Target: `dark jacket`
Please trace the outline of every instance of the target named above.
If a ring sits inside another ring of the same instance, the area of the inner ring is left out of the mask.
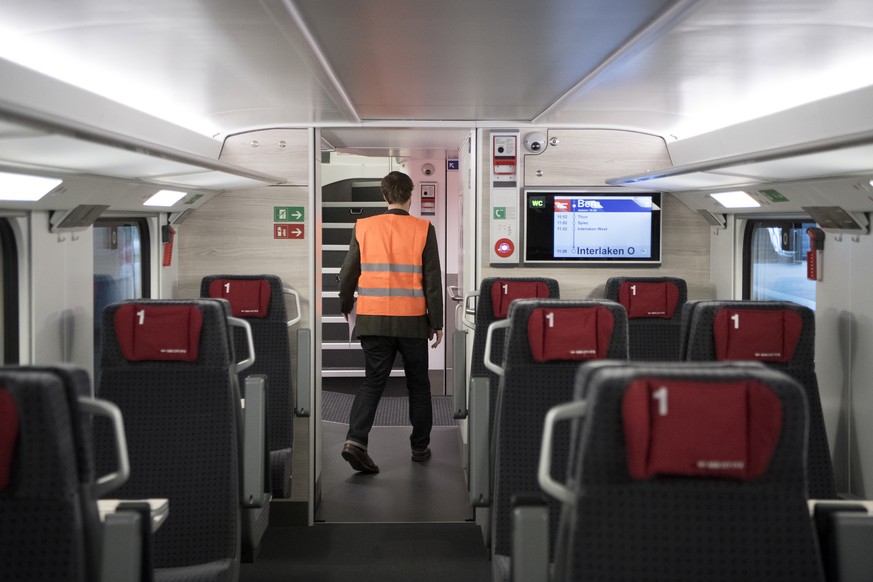
[[[429,338],[432,330],[443,329],[443,294],[440,263],[435,229],[431,223],[428,229],[427,239],[422,256],[423,284],[427,306],[427,314],[423,316],[397,316],[357,315],[356,336],[380,336]],[[342,313],[347,314],[351,312],[355,301],[355,292],[361,272],[361,260],[360,249],[354,229],[349,250],[344,260],[339,277],[341,308]],[[409,215],[404,210],[390,209],[386,213]]]

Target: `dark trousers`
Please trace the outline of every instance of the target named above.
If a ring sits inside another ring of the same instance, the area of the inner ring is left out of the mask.
[[[361,336],[360,340],[365,356],[365,369],[366,377],[355,398],[351,408],[347,440],[367,446],[368,436],[373,424],[377,408],[398,351],[402,357],[409,398],[409,419],[413,427],[410,439],[412,449],[423,450],[429,445],[433,420],[428,367],[427,339],[378,336]]]

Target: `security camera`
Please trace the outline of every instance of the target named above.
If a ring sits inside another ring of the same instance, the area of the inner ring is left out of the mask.
[[[421,170],[422,172],[425,176],[430,176],[434,174],[435,170],[434,164],[426,163],[422,166]]]
[[[542,132],[533,132],[525,135],[523,143],[528,152],[537,154],[543,152],[547,145],[547,138]]]

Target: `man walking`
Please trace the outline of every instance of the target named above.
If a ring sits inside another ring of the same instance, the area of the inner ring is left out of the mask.
[[[427,340],[434,339],[431,348],[436,348],[442,341],[443,295],[439,257],[435,229],[429,221],[409,215],[413,183],[408,175],[393,170],[381,180],[381,192],[389,208],[384,214],[358,220],[354,229],[349,251],[339,274],[341,310],[347,320],[356,306],[356,331],[365,355],[365,379],[354,400],[349,419],[349,430],[341,454],[357,472],[378,473],[379,469],[367,453],[368,436],[373,424],[377,407],[398,351],[402,357],[409,398],[409,415],[412,428],[410,439],[413,461],[425,461],[432,455],[429,446],[432,423],[432,408],[428,370]],[[357,289],[357,306],[353,296]]]

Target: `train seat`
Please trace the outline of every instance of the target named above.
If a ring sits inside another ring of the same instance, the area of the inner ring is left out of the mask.
[[[608,279],[605,286],[605,295],[607,299],[620,303],[624,306],[628,314],[629,336],[629,353],[631,361],[680,361],[680,326],[682,309],[687,300],[687,285],[684,279],[673,277],[614,277]]]
[[[831,499],[837,497],[832,463],[823,416],[815,367],[815,315],[811,309],[791,302],[767,301],[702,301],[695,305],[689,328],[686,358],[690,361],[759,361],[768,366],[785,372],[797,380],[806,391],[809,409],[809,438],[807,463],[809,492],[811,499]]]
[[[240,397],[236,380],[238,366],[233,360],[226,302],[213,300],[168,301],[160,300],[133,300],[107,306],[103,314],[103,336],[102,375],[97,394],[117,404],[124,414],[128,436],[132,477],[115,495],[127,499],[168,497],[172,513],[155,537],[154,558],[157,580],[237,580],[239,575],[243,487]],[[96,438],[98,462],[107,455],[106,439],[98,431]]]
[[[85,370],[69,367],[0,367],[0,580],[121,581],[150,580],[151,570],[146,549],[152,520],[144,520],[138,512],[122,510],[99,518],[97,497],[114,490],[128,478],[124,430],[120,413],[114,405],[90,398],[90,380]],[[116,445],[115,471],[97,478],[89,427],[92,415],[109,418]],[[120,538],[131,543],[115,543]]]
[[[685,303],[682,307],[680,316],[679,333],[679,348],[680,360],[687,360],[688,341],[690,333],[694,310],[697,305],[705,300],[692,300]]]
[[[576,386],[577,397],[584,390],[587,396],[551,409],[545,422],[539,480],[543,490],[561,502],[552,580],[569,580],[776,581],[823,581],[818,546],[807,503],[804,455],[808,418],[805,393],[798,382],[785,373],[754,364],[676,363],[672,367],[634,363],[626,366],[603,366],[580,374],[587,387]],[[571,458],[565,466],[555,465],[556,427],[571,425]]]
[[[233,316],[247,320],[251,328],[257,357],[246,373],[266,376],[266,403],[268,448],[270,457],[270,479],[273,496],[277,498],[287,498],[291,496],[292,461],[294,426],[291,351],[288,329],[296,320],[289,322],[283,294],[292,292],[284,288],[281,279],[274,275],[210,275],[201,280],[201,297],[223,298],[230,302]],[[234,345],[237,354],[245,354],[245,339],[241,333],[234,333]],[[240,382],[244,386],[244,378],[240,377]]]
[[[615,302],[596,300],[517,300],[510,308],[504,353],[504,360],[495,414],[491,532],[492,569],[495,580],[507,580],[511,567],[511,521],[513,497],[538,490],[536,475],[544,416],[552,406],[572,399],[577,368],[585,361],[606,359],[628,361],[627,316],[623,307]],[[568,442],[566,436],[555,450],[566,460]],[[554,502],[550,504],[552,523],[557,523],[559,505]]]
[[[482,279],[477,295],[472,353],[470,368],[470,497],[474,506],[484,507],[490,504],[490,469],[494,414],[500,377],[485,365],[487,332],[492,323],[505,320],[511,303],[518,299],[558,299],[560,286],[556,280],[548,278],[509,278],[491,277]],[[505,335],[501,329],[493,332],[489,349],[502,362]]]

